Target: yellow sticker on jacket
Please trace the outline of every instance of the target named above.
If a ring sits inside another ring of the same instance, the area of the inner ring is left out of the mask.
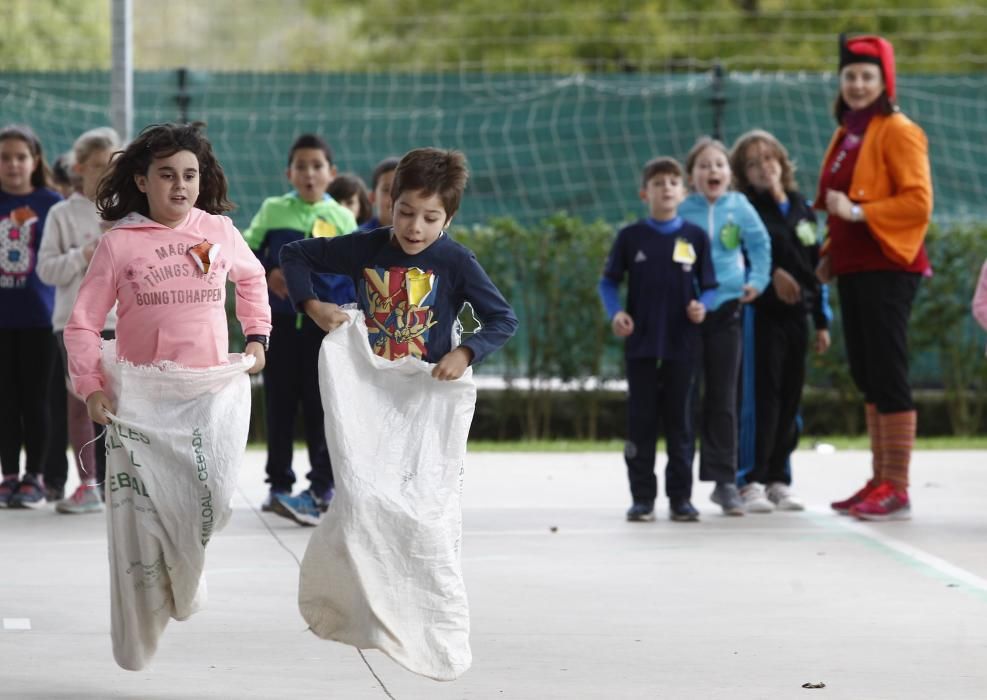
[[[695,263],[697,257],[694,248],[690,242],[683,238],[676,238],[675,245],[673,252],[673,261],[685,265],[691,265]]]
[[[320,218],[317,218],[313,226],[312,233],[312,237],[334,237],[338,235],[338,229],[330,222]]]

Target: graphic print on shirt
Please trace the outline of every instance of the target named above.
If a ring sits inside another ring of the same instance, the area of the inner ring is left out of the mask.
[[[9,216],[0,221],[0,288],[26,288],[28,278],[35,266],[35,239],[37,235],[36,226],[39,217],[28,205],[11,211]]]
[[[226,257],[208,256],[212,263],[207,271],[203,271],[205,264],[196,265],[193,256],[201,244],[191,246],[182,242],[155,247],[154,258],[138,257],[127,263],[123,270],[124,284],[128,285],[138,306],[153,306],[210,303],[221,302],[224,298],[224,286],[228,264]],[[219,252],[219,243],[210,247]]]
[[[387,269],[381,268],[365,268],[363,278],[360,282],[360,295],[368,329],[368,338],[374,352],[385,359],[394,360],[409,356],[426,359],[429,329],[436,324],[432,307],[435,301],[438,280],[431,271],[423,271],[417,268],[392,267]]]

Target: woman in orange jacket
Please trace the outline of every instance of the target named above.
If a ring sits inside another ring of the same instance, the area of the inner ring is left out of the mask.
[[[910,460],[916,429],[916,416],[908,376],[907,324],[920,278],[931,271],[923,242],[931,215],[933,198],[926,136],[922,129],[902,114],[896,104],[894,52],[891,43],[878,36],[862,36],[847,40],[840,36],[840,86],[834,112],[839,125],[824,158],[815,206],[828,212],[829,233],[817,273],[823,283],[837,277],[846,346],[851,374],[866,401],[866,422],[871,444],[873,475],[866,485],[847,499],[830,504],[838,512],[869,520],[904,519],[910,517],[908,486]]]

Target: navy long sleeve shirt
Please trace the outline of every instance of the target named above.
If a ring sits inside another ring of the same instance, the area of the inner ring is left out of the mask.
[[[627,311],[634,321],[634,332],[625,341],[625,353],[628,358],[659,358],[671,360],[688,360],[693,354],[699,327],[688,320],[686,309],[692,299],[710,300],[708,292],[717,288],[708,240],[703,229],[677,218],[670,222],[657,222],[649,218],[630,225],[618,232],[605,266],[600,286],[602,298],[610,316],[616,312],[610,290],[616,288],[626,276],[628,280]]]
[[[444,234],[419,254],[408,255],[393,241],[389,226],[365,234],[329,239],[309,239],[289,243],[282,248],[281,263],[293,304],[300,310],[305,301],[316,297],[311,282],[311,273],[335,273],[349,276],[356,285],[358,304],[366,320],[369,341],[375,353],[389,360],[411,355],[435,364],[458,344],[458,313],[469,302],[481,324],[480,330],[461,344],[472,351],[475,364],[506,343],[516,330],[518,321],[511,307],[491,281],[470,250]]]

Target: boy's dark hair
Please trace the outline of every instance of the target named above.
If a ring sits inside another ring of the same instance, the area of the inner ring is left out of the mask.
[[[290,167],[297,149],[315,149],[322,150],[330,166],[333,166],[333,156],[329,145],[323,138],[315,134],[307,133],[297,137],[290,148],[288,160],[288,166]]]
[[[469,175],[465,156],[461,151],[430,148],[419,148],[408,152],[401,159],[395,173],[391,191],[391,196],[395,203],[404,191],[421,191],[424,196],[439,195],[446,213],[447,219],[451,219],[458,210]]]
[[[11,124],[0,129],[0,142],[10,139],[17,139],[26,143],[35,161],[35,167],[31,174],[30,181],[32,187],[36,189],[48,187],[52,179],[49,167],[45,160],[41,143],[33,130],[26,125]]]
[[[654,177],[659,174],[674,175],[682,179],[684,176],[682,168],[678,161],[670,157],[663,156],[654,158],[646,163],[642,171],[642,178],[641,182],[642,188],[646,187],[648,182]]]
[[[400,159],[396,157],[388,157],[378,163],[372,174],[371,183],[371,191],[375,191],[380,178],[387,173],[396,170],[400,162]]]
[[[365,183],[357,175],[350,173],[344,173],[336,176],[327,188],[327,193],[338,202],[342,202],[356,195],[358,198],[360,210],[356,218],[357,224],[362,224],[371,218],[372,208]]]
[[[192,152],[198,160],[200,183],[199,196],[194,206],[211,214],[219,214],[235,208],[227,198],[227,180],[208,140],[203,133],[205,124],[200,121],[188,124],[165,123],[147,126],[124,150],[115,154],[107,173],[100,182],[96,198],[97,209],[106,221],[116,221],[131,212],[137,212],[145,216],[149,215],[147,195],[139,190],[135,181],[135,175],[146,175],[153,160],[157,158],[165,158],[185,150]]]

